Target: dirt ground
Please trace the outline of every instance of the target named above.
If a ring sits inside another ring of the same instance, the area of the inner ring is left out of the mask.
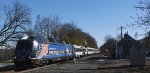
[[[93,56],[84,57],[80,59],[77,59],[75,64],[74,62],[70,61],[63,63],[49,65],[41,67],[28,70],[22,71],[19,72],[23,73],[150,73],[150,61],[148,58],[147,61],[147,65],[143,67],[131,67],[130,64],[130,60],[122,59],[110,59],[106,57],[99,55],[91,55]],[[3,72],[7,72],[11,73],[15,71],[11,70],[9,71],[1,71]]]
[[[27,73],[44,73],[42,72],[47,73],[150,73],[150,68],[149,64],[150,65],[149,61],[147,61],[147,65],[143,67],[131,67],[130,64],[130,60],[122,59],[117,60],[113,59],[109,59],[109,58],[98,55],[91,55],[93,56],[84,57],[80,59],[76,60],[76,63],[74,63],[71,61],[68,62],[63,64],[59,64],[51,66],[45,67],[40,69],[24,72]]]

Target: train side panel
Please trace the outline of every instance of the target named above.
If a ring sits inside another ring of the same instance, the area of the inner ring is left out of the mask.
[[[72,49],[71,45],[57,44],[49,44],[48,47],[48,54],[44,56],[43,55],[43,59],[54,60],[54,61],[66,59],[70,57],[72,57]]]

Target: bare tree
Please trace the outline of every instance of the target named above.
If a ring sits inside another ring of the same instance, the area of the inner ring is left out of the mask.
[[[62,25],[58,32],[59,34],[59,39],[61,39],[61,41],[64,41],[68,43],[79,45],[91,47],[96,48],[97,48],[97,43],[95,39],[89,34],[84,32],[73,23],[66,23]],[[85,41],[86,41],[86,45],[85,45]]]
[[[115,44],[116,46],[116,40],[110,35],[106,35],[104,39],[105,39],[105,42],[104,43],[100,48],[102,52],[103,53],[109,56],[115,57],[114,56],[114,49],[113,48]]]
[[[21,3],[22,2],[17,1],[15,2],[14,2],[12,6],[3,7],[2,11],[1,9],[1,13],[3,16],[3,24],[1,24],[0,29],[0,39],[1,37],[0,42],[0,46],[4,45],[7,43],[5,42],[12,41],[15,37],[15,39],[19,37],[17,36],[24,32],[24,31],[28,26],[26,25],[31,23],[30,16],[30,12],[31,12],[29,8]]]
[[[36,35],[40,35],[47,38],[54,38],[55,34],[56,36],[56,31],[58,30],[60,23],[60,17],[58,16],[52,16],[44,17],[40,17],[40,15],[38,15],[37,18],[35,25],[35,30],[34,30]]]
[[[60,21],[60,17],[56,16],[42,17],[41,18],[39,14],[37,17],[37,18],[35,26],[35,31],[34,31],[36,35],[42,35],[40,36],[45,37],[49,39],[49,41],[54,42],[63,43],[61,42],[65,41],[65,43],[72,44],[81,45],[85,45],[83,44],[86,39],[87,44],[88,42],[87,46],[92,47],[98,48],[97,47],[97,43],[95,39],[90,35],[89,34],[84,32],[73,23],[66,23],[62,24]]]
[[[104,41],[106,42],[111,39],[113,39],[113,37],[109,34],[104,37]]]
[[[130,17],[133,18],[135,21],[133,23],[132,22],[130,26],[134,26],[134,27],[143,29],[146,33],[148,33],[150,28],[150,1],[148,0],[140,0],[142,1],[138,1],[138,5],[136,6],[135,7],[137,11],[136,15],[138,16],[134,17]]]

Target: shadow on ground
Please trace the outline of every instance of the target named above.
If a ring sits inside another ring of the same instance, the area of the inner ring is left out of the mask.
[[[103,67],[99,67],[96,69],[79,69],[82,70],[103,70],[116,69],[122,69],[133,68],[132,66],[128,65],[121,65],[123,66],[113,67],[105,67],[101,68]]]
[[[137,67],[129,65],[121,65],[123,66],[111,67],[97,67],[97,69],[79,69],[82,70],[105,70],[118,69],[118,70],[121,69],[139,69],[137,70],[141,69],[139,70],[144,70],[144,67]]]
[[[108,57],[91,57],[85,60],[94,60],[105,59],[111,59]]]
[[[111,67],[107,67],[101,68],[103,67],[98,67],[97,69],[101,70],[114,69],[123,69],[130,68],[134,68],[130,65],[123,65],[121,66]]]
[[[15,70],[14,69],[14,65],[10,65],[6,66],[0,67],[0,72],[5,71]]]

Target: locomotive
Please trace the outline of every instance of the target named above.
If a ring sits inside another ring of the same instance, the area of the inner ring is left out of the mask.
[[[17,42],[16,48],[15,52],[14,61],[15,70],[27,68],[32,68],[37,66],[41,66],[46,64],[50,64],[56,61],[72,59],[74,57],[78,57],[90,54],[93,54],[97,52],[98,54],[98,51],[96,49],[86,48],[82,46],[67,44],[63,44],[50,42],[46,39],[39,36],[27,36],[23,38]],[[88,53],[88,51],[91,52],[92,50],[92,53]]]

